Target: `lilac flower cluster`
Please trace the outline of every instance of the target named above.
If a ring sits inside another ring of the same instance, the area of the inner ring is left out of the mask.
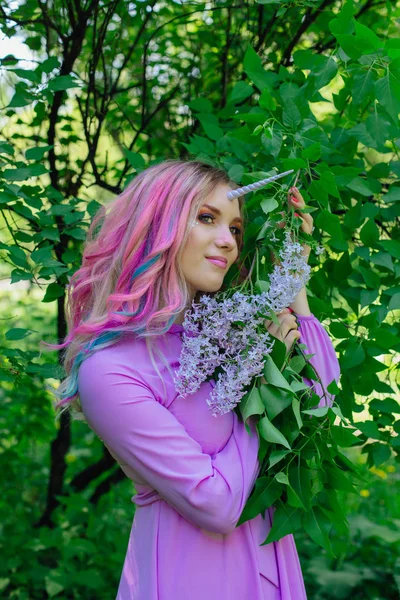
[[[311,268],[302,254],[302,247],[300,243],[291,241],[290,232],[288,229],[285,233],[285,238],[282,249],[279,254],[281,258],[281,264],[275,266],[270,277],[270,288],[268,294],[268,306],[273,312],[278,313],[291,304],[304,285],[307,283],[310,277]]]
[[[197,391],[202,383],[219,368],[221,369],[215,386],[207,402],[214,416],[222,415],[232,410],[246,393],[245,388],[252,382],[253,378],[261,376],[263,371],[265,356],[272,351],[274,341],[265,327],[265,320],[273,311],[276,315],[292,303],[296,296],[309,279],[311,269],[302,253],[302,248],[300,244],[291,240],[288,230],[280,254],[280,265],[276,264],[270,277],[270,286],[267,292],[253,294],[236,291],[231,295],[232,290],[211,297],[203,295],[198,304],[192,303],[192,311],[186,313],[183,325],[185,331],[193,335],[184,335],[179,370],[175,372],[174,382],[181,398]]]

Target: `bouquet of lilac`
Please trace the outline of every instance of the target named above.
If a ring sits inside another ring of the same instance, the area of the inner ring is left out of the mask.
[[[324,251],[307,233],[301,240],[291,226],[279,231],[272,226],[280,217],[270,215],[257,237],[250,272],[239,286],[232,286],[212,296],[203,295],[185,315],[183,340],[179,368],[173,378],[180,397],[195,393],[204,381],[214,379],[216,383],[207,401],[213,416],[217,417],[233,410],[241,416],[249,433],[247,419],[255,419],[260,442],[258,455],[260,470],[237,526],[274,506],[273,524],[264,544],[275,541],[301,528],[319,545],[333,555],[329,534],[332,525],[345,538],[350,528],[337,496],[337,489],[356,493],[353,478],[360,479],[357,468],[341,451],[342,447],[359,445],[360,441],[337,405],[338,389],[335,379],[322,391],[337,395],[333,405],[316,408],[321,398],[303,381],[303,377],[322,383],[309,359],[312,355],[304,353],[306,346],[296,341],[291,351],[287,352],[285,344],[269,334],[264,321],[271,320],[279,326],[278,314],[291,304],[310,278],[310,267],[299,240],[314,248],[317,255]],[[260,262],[257,241],[265,239],[263,255]],[[268,261],[265,253],[272,250],[279,260]],[[255,277],[250,277],[255,264]],[[301,209],[311,212],[314,208]]]
[[[183,325],[186,332],[192,332],[195,336],[183,336],[180,369],[176,372],[175,384],[181,398],[197,391],[201,384],[220,367],[220,374],[210,397],[207,401],[214,417],[225,414],[234,408],[246,393],[245,389],[254,378],[262,375],[266,356],[272,351],[275,340],[264,328],[264,321],[291,304],[299,292],[310,278],[310,267],[302,253],[302,246],[297,242],[293,242],[289,230],[286,230],[283,247],[280,253],[281,265],[275,265],[270,278],[269,290],[260,294],[246,294],[238,290],[231,290],[214,297],[202,296],[199,304],[192,304],[192,313],[186,313]]]

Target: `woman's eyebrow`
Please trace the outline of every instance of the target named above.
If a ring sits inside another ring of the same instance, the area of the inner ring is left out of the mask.
[[[203,206],[208,208],[214,211],[217,215],[221,216],[221,212],[218,208],[208,204],[203,204]],[[238,217],[236,217],[231,221],[238,222],[243,223],[243,222],[242,218]]]

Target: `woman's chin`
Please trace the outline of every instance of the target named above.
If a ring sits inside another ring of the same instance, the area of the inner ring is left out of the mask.
[[[213,293],[218,291],[222,288],[223,281],[219,283],[212,284],[211,281],[208,285],[202,284],[197,286],[198,293]]]

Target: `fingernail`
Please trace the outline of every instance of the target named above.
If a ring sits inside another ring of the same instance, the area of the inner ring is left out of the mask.
[[[300,217],[300,215],[299,214],[295,212],[294,215],[295,216]]]
[[[299,202],[299,201],[296,197],[292,196],[291,197],[292,202],[296,203],[297,205]]]
[[[294,312],[293,309],[292,310],[289,306],[288,309],[292,314]]]

